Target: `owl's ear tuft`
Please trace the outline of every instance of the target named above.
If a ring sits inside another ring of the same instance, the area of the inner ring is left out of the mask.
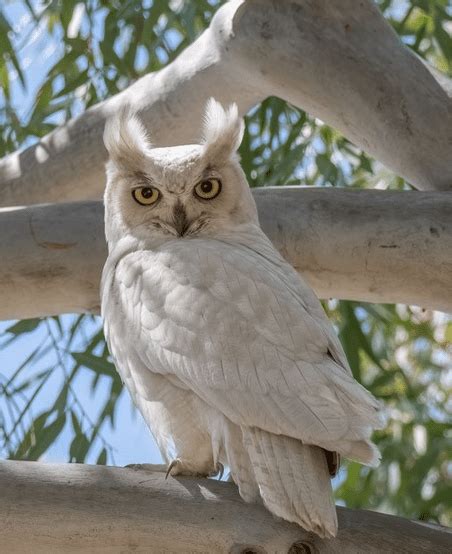
[[[135,170],[141,166],[147,154],[151,147],[149,137],[138,115],[132,111],[130,107],[126,106],[113,116],[107,119],[103,137],[104,143],[111,160],[116,167],[126,169],[131,168]]]
[[[226,109],[218,102],[214,99],[210,98],[206,105],[203,122],[202,138],[201,142],[205,147],[208,158],[225,161],[233,156],[239,147],[243,137],[244,127],[243,119],[239,117],[237,104],[233,103]]]

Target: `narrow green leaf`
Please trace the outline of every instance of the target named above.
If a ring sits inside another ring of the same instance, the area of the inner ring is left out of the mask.
[[[28,319],[19,321],[6,329],[5,332],[16,335],[19,335],[24,333],[28,333],[36,329],[40,324],[42,320],[38,318],[33,319]]]
[[[103,448],[98,457],[96,463],[98,465],[106,465],[107,463],[107,450],[104,448]]]
[[[63,413],[51,424],[44,428],[41,432],[36,435],[36,443],[29,451],[27,455],[27,460],[38,460],[55,441],[63,430],[66,420],[66,414]]]
[[[89,450],[91,445],[85,434],[81,433],[76,435],[71,444],[69,452],[70,462],[75,463],[84,463]]]
[[[72,356],[77,363],[86,367],[90,369],[96,373],[108,376],[113,378],[117,378],[117,374],[115,366],[110,362],[106,359],[100,357],[88,352],[76,352],[71,354]]]

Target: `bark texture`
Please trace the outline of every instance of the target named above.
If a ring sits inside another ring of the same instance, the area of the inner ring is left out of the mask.
[[[311,284],[319,296],[388,303],[400,302],[452,312],[452,195],[448,193],[369,191],[276,187],[254,190],[263,229],[281,252]],[[0,257],[0,319],[23,318],[77,312],[97,312],[99,305],[99,281],[106,254],[103,227],[103,208],[100,202],[91,201],[0,210]]]
[[[89,553],[119,554],[124,552],[157,553],[299,554],[303,553],[372,554],[451,553],[452,533],[444,528],[377,513],[338,508],[339,530],[337,538],[323,541],[295,525],[276,519],[262,505],[245,505],[233,484],[203,479],[165,477],[165,473],[153,473],[125,468],[71,464],[54,465],[34,462],[0,461],[0,488],[2,495],[0,506],[0,531],[2,551],[14,554],[29,552],[34,554]]]
[[[275,95],[291,102],[335,127],[351,140],[419,189],[452,190],[452,103],[450,82],[435,70],[431,69],[404,46],[371,0],[291,0],[232,0],[218,11],[208,29],[172,63],[160,71],[147,75],[118,95],[88,110],[82,115],[44,137],[38,144],[0,160],[0,206],[99,198],[104,186],[104,163],[107,155],[101,140],[106,117],[127,103],[142,114],[156,145],[184,144],[199,139],[201,115],[206,101],[211,95],[224,103],[236,101],[242,114],[265,97]]]

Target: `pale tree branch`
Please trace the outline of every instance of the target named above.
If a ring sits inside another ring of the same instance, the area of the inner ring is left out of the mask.
[[[161,71],[145,76],[120,94],[88,110],[82,115],[44,137],[38,144],[0,160],[0,206],[99,198],[104,186],[104,163],[107,156],[101,141],[105,119],[123,104],[130,104],[141,113],[157,146],[197,141],[203,108],[208,97],[213,96],[224,103],[236,101],[242,114],[266,97],[274,94],[291,102],[335,127],[351,140],[418,188],[444,190],[452,188],[452,104],[449,81],[431,70],[405,47],[371,0],[296,0],[284,2],[273,0],[232,0],[218,11],[209,28],[173,62]]]
[[[445,192],[398,192],[274,187],[254,190],[263,229],[281,252],[310,283],[320,297],[391,303],[399,302],[452,312],[452,194]],[[0,258],[0,319],[22,318],[74,312],[97,312],[99,304],[99,279],[106,256],[103,228],[103,208],[101,203],[96,201],[0,210]]]
[[[165,480],[164,474],[101,466],[9,461],[0,463],[0,488],[2,495],[0,518],[2,550],[9,553],[53,554],[83,552],[113,554],[127,552],[143,553],[156,552],[162,553],[275,554],[345,554],[393,554],[430,553],[445,554],[450,552],[452,535],[449,529],[373,512],[338,508],[339,531],[336,539],[322,540],[297,526],[275,518],[261,505],[246,504],[240,499],[236,487],[230,483],[184,477]]]

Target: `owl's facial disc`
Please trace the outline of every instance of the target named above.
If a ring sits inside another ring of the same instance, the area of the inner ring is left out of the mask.
[[[161,164],[156,156],[152,159],[145,171],[137,171],[126,180],[132,194],[126,197],[127,204],[134,213],[128,220],[136,223],[143,228],[174,237],[197,236],[209,226],[236,197],[235,188],[227,182],[228,170],[223,166],[226,183],[225,189],[222,184],[223,175],[209,163],[204,160],[197,150],[189,149],[189,156],[177,158],[178,148],[173,154],[170,164]],[[128,216],[128,210],[124,210],[124,214]]]
[[[207,105],[200,142],[196,144],[162,147],[153,147],[145,130],[138,117],[127,111],[120,112],[117,117],[108,119],[104,135],[104,141],[110,157],[107,167],[107,185],[105,194],[106,224],[106,236],[110,247],[123,238],[132,236],[142,242],[172,240],[176,237],[190,238],[203,237],[211,238],[223,233],[240,232],[241,226],[250,224],[258,225],[256,206],[236,153],[242,137],[243,123],[238,114],[237,106],[233,105],[226,109],[211,99]]]

